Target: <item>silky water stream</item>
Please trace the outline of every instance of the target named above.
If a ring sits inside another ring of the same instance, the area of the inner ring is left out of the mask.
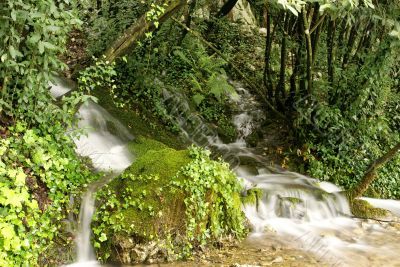
[[[243,209],[252,226],[253,230],[247,241],[267,246],[270,239],[277,239],[286,246],[303,250],[317,257],[321,263],[333,266],[400,266],[400,230],[390,223],[381,223],[370,220],[352,219],[347,201],[340,193],[341,189],[332,184],[270,166],[267,159],[256,149],[247,148],[245,139],[263,119],[260,105],[247,90],[236,85],[237,95],[232,100],[238,107],[238,113],[233,119],[240,135],[234,143],[224,144],[212,128],[203,123],[200,117],[188,114],[188,105],[183,96],[165,92],[165,107],[180,126],[184,135],[195,144],[211,148],[231,163],[238,176],[242,178],[247,189],[258,187],[263,191],[263,196],[256,206],[245,205]],[[93,194],[113,176],[119,173],[131,164],[133,158],[126,146],[127,142],[133,139],[126,128],[101,107],[92,101],[79,109],[80,120],[78,128],[87,130],[87,135],[75,140],[77,152],[92,159],[94,167],[98,170],[111,171],[111,175],[98,182],[91,184],[82,200],[77,245],[78,262],[69,266],[98,266],[90,241],[90,224],[94,209]],[[400,217],[400,202],[391,200],[365,199],[374,205],[388,209]],[[52,87],[53,96],[59,96],[70,90],[61,84]],[[189,116],[191,123],[187,123]]]

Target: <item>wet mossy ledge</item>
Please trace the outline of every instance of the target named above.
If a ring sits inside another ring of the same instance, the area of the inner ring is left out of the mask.
[[[157,141],[141,137],[131,143],[129,147],[137,156],[135,162],[119,176],[97,193],[97,200],[99,204],[93,220],[92,227],[94,234],[94,242],[98,258],[105,262],[117,262],[125,264],[161,262],[189,258],[200,249],[218,244],[223,241],[243,238],[247,232],[245,217],[241,208],[240,194],[242,187],[235,175],[231,172],[227,163],[211,160],[208,151],[193,146],[185,150],[175,150]]]
[[[376,219],[383,218],[389,215],[390,214],[387,210],[380,208],[373,207],[370,203],[364,200],[360,199],[353,199],[350,203],[351,211],[354,216],[361,218],[372,219]]]

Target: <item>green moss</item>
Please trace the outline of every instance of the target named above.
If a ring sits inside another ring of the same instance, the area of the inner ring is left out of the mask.
[[[155,150],[155,151],[168,148],[166,145],[158,141],[141,136],[139,136],[133,141],[128,144],[128,149],[134,154],[138,157],[139,157],[151,150]]]
[[[378,208],[373,207],[371,204],[364,200],[358,199],[353,199],[350,204],[351,204],[351,211],[354,216],[364,218],[380,218],[388,215],[388,211],[384,209]]]
[[[373,198],[381,198],[380,192],[379,194],[372,186],[369,186],[366,192],[365,191],[365,196]]]
[[[233,121],[229,120],[224,116],[223,118],[218,121],[218,123],[217,132],[222,141],[226,143],[231,143],[235,141],[237,139],[238,135],[236,128],[232,122]]]
[[[284,197],[283,199],[293,204],[293,205],[297,205],[298,204],[303,203],[303,200],[299,198],[293,197]]]
[[[241,202],[244,204],[254,205],[258,205],[258,202],[262,197],[264,193],[262,189],[258,188],[253,188],[248,190],[247,189],[246,196],[241,196]]]
[[[178,151],[171,148],[166,148],[158,150],[151,150],[147,151],[144,155],[140,157],[126,170],[124,174],[127,175],[132,174],[137,176],[140,175],[144,176],[147,175],[159,175],[161,179],[166,179],[171,178],[184,166],[190,162],[189,152],[186,150],[182,150]]]
[[[97,97],[100,105],[127,127],[131,134],[135,136],[143,136],[157,140],[173,148],[182,149],[188,145],[184,141],[177,137],[177,135],[171,132],[152,114],[145,110],[135,109],[131,109],[127,107],[117,107],[112,98],[108,89],[104,88],[99,88],[93,92],[95,97]],[[108,125],[111,131],[115,128],[111,125]]]
[[[177,190],[172,193],[170,187],[171,180],[181,168],[189,163],[191,159],[187,150],[182,150],[178,151],[168,147],[163,144],[153,140],[145,139],[139,139],[146,142],[137,143],[132,145],[141,156],[117,179],[114,180],[110,185],[117,193],[118,196],[127,197],[133,199],[134,207],[122,210],[123,223],[124,229],[131,229],[134,234],[146,236],[157,235],[160,226],[165,227],[172,224],[178,224],[184,217],[184,207],[182,207],[184,194]],[[146,147],[150,150],[145,151]]]

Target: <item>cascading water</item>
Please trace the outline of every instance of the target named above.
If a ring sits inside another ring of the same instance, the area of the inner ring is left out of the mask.
[[[261,107],[250,93],[236,84],[236,89],[239,96],[232,99],[238,107],[240,113],[233,117],[233,121],[239,134],[235,142],[225,145],[212,128],[203,123],[202,119],[189,114],[188,104],[183,102],[185,98],[181,95],[172,95],[168,92],[164,93],[166,106],[186,136],[195,144],[217,150],[222,157],[230,163],[239,177],[243,178],[247,188],[257,188],[263,190],[263,197],[258,200],[258,205],[244,205],[244,211],[253,227],[253,233],[250,238],[255,242],[260,242],[274,238],[278,238],[289,246],[309,251],[318,257],[320,261],[333,266],[400,266],[400,261],[396,255],[400,248],[400,232],[388,223],[379,223],[369,220],[360,220],[352,218],[348,202],[341,192],[340,188],[328,182],[320,182],[314,179],[295,173],[271,167],[265,157],[255,149],[247,147],[245,139],[263,119]],[[396,214],[400,213],[400,202],[391,200],[365,199],[372,204],[389,210]]]
[[[79,217],[78,233],[76,238],[77,254],[77,263],[68,266],[79,266],[83,267],[96,266],[100,266],[97,261],[90,241],[91,233],[90,223],[95,210],[94,195],[100,188],[111,180],[115,176],[121,172],[132,163],[133,157],[127,148],[127,143],[134,138],[129,132],[118,120],[113,117],[104,109],[92,101],[90,101],[80,107],[77,115],[79,120],[76,130],[84,130],[86,135],[82,135],[78,138],[73,138],[79,154],[90,158],[94,168],[98,171],[110,173],[103,178],[89,185],[87,190],[83,197]],[[71,90],[68,83],[60,79],[57,79],[57,85],[52,85],[51,92],[54,98],[62,96]]]
[[[224,144],[212,128],[203,122],[201,117],[193,115],[183,95],[175,95],[165,91],[165,105],[171,116],[181,128],[184,135],[194,143],[217,151],[226,161],[230,162],[239,177],[243,178],[247,189],[259,187],[264,193],[257,205],[244,205],[244,211],[253,227],[253,234],[249,237],[249,241],[267,245],[271,238],[278,239],[291,247],[300,248],[314,254],[323,262],[336,266],[400,266],[397,254],[400,249],[400,232],[387,223],[378,224],[372,221],[363,221],[349,217],[350,213],[347,201],[341,194],[339,188],[332,184],[323,182],[295,173],[282,170],[268,165],[268,161],[257,149],[247,148],[245,139],[263,120],[261,107],[248,91],[236,85],[238,97],[233,98],[240,112],[232,119],[239,133],[237,140],[229,144]],[[127,149],[125,144],[133,138],[126,129],[106,111],[95,103],[91,102],[79,109],[80,120],[78,128],[87,130],[88,135],[75,140],[79,154],[92,158],[94,167],[99,170],[111,170],[115,175],[131,164],[133,158]],[[90,242],[90,224],[94,209],[93,194],[113,176],[111,175],[102,180],[90,185],[82,201],[80,217],[80,226],[77,240],[78,252],[78,262],[70,266],[98,266]],[[399,216],[400,202],[371,199],[365,199],[375,205],[389,209]],[[69,89],[62,85],[53,86],[52,91],[55,97],[65,94]]]

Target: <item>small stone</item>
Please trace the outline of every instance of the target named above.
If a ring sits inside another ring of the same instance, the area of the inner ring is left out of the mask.
[[[280,256],[276,258],[271,262],[272,264],[276,263],[280,263],[284,261],[282,257]]]
[[[281,250],[281,247],[278,245],[272,245],[271,248],[274,252],[275,251]]]

